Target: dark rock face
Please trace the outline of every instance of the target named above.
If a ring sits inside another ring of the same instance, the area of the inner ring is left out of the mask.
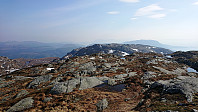
[[[188,65],[194,69],[198,71],[198,51],[191,51],[183,52],[179,51],[177,52],[176,52],[172,54],[171,55],[175,61],[180,62],[178,63],[183,63],[187,65]]]
[[[70,52],[65,56],[63,58],[73,57],[78,56],[90,55],[92,54],[99,53],[114,54],[119,56],[123,56],[131,54],[135,52],[140,52],[147,53],[151,52],[163,54],[168,54],[173,53],[172,51],[167,49],[156,47],[146,45],[134,44],[96,44],[91,46],[75,49]]]

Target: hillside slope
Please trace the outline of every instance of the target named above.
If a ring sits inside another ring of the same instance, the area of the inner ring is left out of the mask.
[[[58,111],[62,112],[67,111],[73,111],[77,112],[86,111],[90,111],[94,112],[103,110],[109,112],[121,111],[126,112],[133,111],[137,112],[158,111],[171,112],[169,111],[189,112],[198,110],[198,99],[197,101],[198,93],[198,73],[187,72],[188,65],[180,64],[175,61],[160,54],[152,53],[140,53],[136,52],[131,55],[121,57],[111,54],[100,53],[91,55],[78,56],[49,64],[44,64],[28,68],[22,69],[0,77],[0,87],[1,91],[0,96],[0,111],[9,111],[7,112],[22,111],[26,112],[33,111],[47,111],[51,112]]]
[[[134,44],[118,44],[112,43],[114,44],[95,44],[87,47],[83,47],[81,48],[75,49],[68,53],[67,54],[64,58],[78,56],[89,55],[93,54],[98,53],[113,54],[119,56],[123,56],[131,54],[135,52],[139,52],[148,53],[150,52],[164,54],[169,54],[174,52],[172,51],[167,49],[156,47],[146,45]]]

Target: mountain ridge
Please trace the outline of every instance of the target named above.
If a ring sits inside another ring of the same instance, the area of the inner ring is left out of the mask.
[[[83,46],[78,44],[73,44],[55,43],[46,43],[34,41],[24,41],[22,42],[13,41],[9,42],[0,42],[0,56],[5,56],[11,58],[9,59],[24,58],[28,59],[30,58],[35,59],[49,57],[61,57],[66,54],[65,53],[69,52],[74,49]]]
[[[176,46],[164,44],[159,42],[160,41],[154,40],[134,40],[132,41],[127,41],[122,43],[127,44],[137,44],[148,45],[158,47],[169,49],[175,51],[181,50],[185,50],[189,48],[181,46]]]
[[[135,44],[124,44],[112,43],[110,44],[96,44],[85,47],[78,48],[73,50],[63,57],[64,58],[72,57],[77,56],[89,55],[97,53],[116,54],[114,55],[123,56],[128,55],[133,53],[136,52],[141,52],[146,53],[150,52],[157,53],[168,54],[173,53],[173,51],[163,48],[156,47],[147,45]]]

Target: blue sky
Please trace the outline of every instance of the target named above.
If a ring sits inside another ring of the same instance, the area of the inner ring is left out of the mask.
[[[121,42],[142,39],[148,39],[157,40],[165,44],[176,45],[193,46],[198,48],[198,0],[57,0],[0,0],[0,41],[30,41],[53,42],[65,42],[82,43],[105,42]]]

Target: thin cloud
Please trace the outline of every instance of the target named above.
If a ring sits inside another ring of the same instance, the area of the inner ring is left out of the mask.
[[[119,0],[122,2],[131,3],[135,3],[140,1],[138,0]]]
[[[164,9],[162,8],[158,5],[157,4],[153,4],[139,9],[136,11],[135,16],[148,16],[154,14],[155,14],[156,11],[159,11]]]
[[[198,5],[198,2],[194,2],[193,5]]]
[[[138,18],[133,18],[135,17],[129,19],[133,20],[136,20]]]
[[[166,16],[166,14],[155,14],[147,17],[150,17],[148,18],[158,19],[162,18]]]
[[[117,11],[109,11],[111,12],[107,12],[107,14],[114,15],[121,13]]]

